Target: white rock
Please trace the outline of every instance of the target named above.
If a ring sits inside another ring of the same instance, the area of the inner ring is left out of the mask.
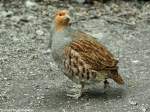
[[[86,0],[74,0],[79,3],[82,3]]]
[[[10,20],[17,22],[19,22],[21,20],[22,16],[14,16],[10,18],[12,19]]]
[[[4,80],[7,80],[6,76],[5,78],[4,76]]]
[[[30,8],[35,7],[38,5],[34,2],[29,0],[27,0],[25,3],[26,7]]]
[[[58,65],[54,62],[50,62],[50,68],[51,68],[56,71],[59,71]]]
[[[32,15],[28,15],[27,20],[36,20],[36,17]]]
[[[13,12],[11,11],[1,11],[0,17],[5,17],[13,15]]]
[[[42,35],[45,33],[41,30],[37,30],[36,33],[36,34],[41,36]]]
[[[132,60],[132,63],[136,63],[134,64],[141,62],[138,60]]]
[[[142,112],[146,112],[147,110],[148,109],[144,106],[141,106],[141,108]]]
[[[50,54],[51,53],[51,49],[49,47],[47,50],[43,50],[42,53],[45,54]]]
[[[129,99],[129,102],[130,104],[135,106],[136,104],[137,106],[137,102],[131,99]]]

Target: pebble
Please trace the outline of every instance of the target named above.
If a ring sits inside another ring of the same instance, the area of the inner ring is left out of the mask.
[[[130,104],[135,106],[136,104],[137,106],[137,102],[131,99],[129,99],[129,102]]]
[[[20,16],[15,16],[11,17],[11,20],[15,22],[19,22],[20,21],[22,17]]]
[[[29,8],[37,7],[37,4],[35,2],[28,0],[25,2],[25,6]]]
[[[142,106],[141,108],[142,112],[146,112],[148,110],[146,108]]]
[[[50,62],[51,68],[53,68],[57,69],[58,67],[54,62]]]
[[[112,10],[114,11],[112,12],[118,13],[120,11],[120,7],[116,4],[112,4],[111,9]]]
[[[11,11],[2,11],[0,15],[0,17],[9,17],[13,15],[14,13]]]
[[[142,112],[146,112],[149,106],[147,105],[142,104],[141,108]]]
[[[80,3],[80,4],[84,2],[86,0],[75,0],[76,2]]]
[[[6,76],[5,78],[4,76],[4,80],[7,80]]]
[[[28,20],[32,21],[30,20],[36,20],[38,18],[32,15],[28,15],[27,20]]]
[[[66,112],[65,109],[62,109],[63,112]]]
[[[141,62],[138,60],[132,60],[132,63],[136,63],[134,64]]]
[[[45,33],[41,30],[38,30],[37,29],[36,34],[41,36]]]

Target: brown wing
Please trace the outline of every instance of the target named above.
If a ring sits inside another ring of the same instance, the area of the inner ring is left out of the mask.
[[[114,56],[108,51],[106,47],[105,47],[94,39],[94,38],[87,34],[82,32],[77,32],[73,33],[74,40],[70,43],[69,47],[70,47],[77,52],[78,52],[84,62],[89,65],[91,69],[98,71],[106,69],[116,69],[116,66],[118,62],[119,61],[115,60]]]

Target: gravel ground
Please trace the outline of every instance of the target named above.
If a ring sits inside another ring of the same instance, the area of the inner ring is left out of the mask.
[[[148,2],[143,3],[127,2],[121,1],[117,4],[112,2],[103,4],[98,2],[94,6],[80,5],[76,3],[69,4],[55,0],[52,2],[44,1],[46,2],[23,2],[15,0],[15,1],[6,3],[3,7],[3,1],[0,2],[0,112],[74,112],[150,112],[150,87],[149,89],[150,81],[150,37],[150,3]],[[69,88],[68,85],[72,85],[72,82],[59,71],[52,58],[50,53],[46,53],[48,43],[48,39],[50,35],[50,30],[53,14],[56,10],[56,9],[61,7],[68,8],[71,12],[73,16],[74,27],[78,28],[97,37],[101,42],[111,50],[119,60],[120,72],[125,80],[126,82],[126,87],[122,87],[117,85],[111,81],[111,88],[104,93],[102,84],[96,85],[95,87],[91,87],[85,92],[83,97],[78,100],[65,96]]]

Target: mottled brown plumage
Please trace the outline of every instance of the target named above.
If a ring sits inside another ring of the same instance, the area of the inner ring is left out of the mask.
[[[60,10],[62,11],[58,11],[55,17],[54,27],[52,31],[52,52],[54,59],[63,71],[64,71],[65,75],[78,84],[82,84],[82,88],[85,84],[97,83],[96,82],[104,81],[105,84],[109,84],[108,83],[106,79],[110,78],[112,79],[119,84],[124,84],[124,82],[120,75],[118,73],[118,65],[117,67],[118,62],[113,55],[107,49],[107,48],[100,43],[93,37],[90,35],[80,31],[72,29],[70,26],[69,19],[69,12],[65,10]]]
[[[111,78],[119,84],[123,84],[124,83],[121,77],[119,77],[119,75],[117,71],[118,68],[117,65],[118,62],[110,52],[101,44],[97,42],[94,38],[89,35],[85,33],[81,32],[78,31],[72,35],[74,38],[71,43],[67,45],[64,49],[65,52],[64,53],[65,59],[70,63],[66,63],[69,64],[65,66],[67,66],[67,69],[69,65],[70,69],[73,68],[72,72],[77,75],[79,74],[83,74],[81,76],[79,75],[82,81],[82,78],[88,80],[95,78],[99,73],[104,72],[108,74],[105,78]],[[82,67],[82,69],[80,70],[78,69]],[[95,76],[90,76],[90,75],[94,75]]]

